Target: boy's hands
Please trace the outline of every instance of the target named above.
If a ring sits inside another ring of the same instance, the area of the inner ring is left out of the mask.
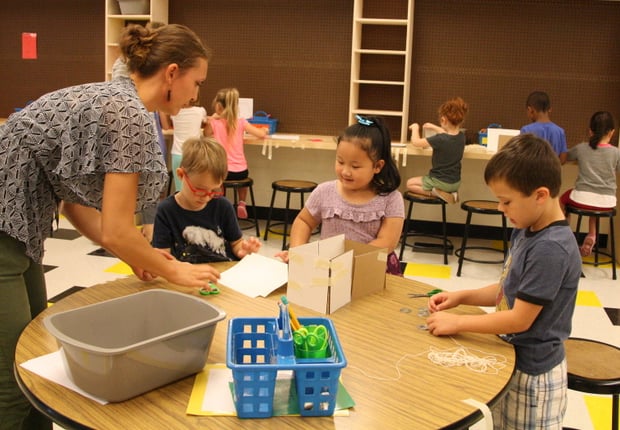
[[[426,321],[429,333],[430,333],[436,336],[445,335],[450,335],[458,333],[457,325],[458,315],[440,311],[452,308],[459,305],[458,295],[452,292],[445,292],[445,291],[433,295],[429,298],[428,307],[431,314]]]
[[[240,249],[237,254],[238,258],[242,258],[252,253],[258,252],[261,246],[261,242],[255,237],[249,237],[249,238],[242,240]]]

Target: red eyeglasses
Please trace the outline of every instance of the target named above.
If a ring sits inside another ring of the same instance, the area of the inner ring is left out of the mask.
[[[222,190],[220,189],[212,191],[206,190],[207,189],[196,188],[193,186],[186,171],[183,169],[184,174],[184,178],[190,190],[195,196],[200,197],[206,197],[215,198],[222,197],[224,194]]]

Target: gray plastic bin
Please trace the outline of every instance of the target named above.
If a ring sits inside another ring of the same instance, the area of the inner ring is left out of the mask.
[[[153,289],[52,315],[44,318],[44,324],[48,331],[55,336],[62,349],[69,376],[78,387],[93,395],[112,402],[122,401],[195,373],[204,367],[217,322],[225,318],[225,313],[202,299],[177,292],[160,289]]]

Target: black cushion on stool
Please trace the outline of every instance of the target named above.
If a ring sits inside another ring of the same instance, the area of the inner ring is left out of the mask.
[[[448,254],[451,253],[452,248],[452,244],[447,235],[446,202],[440,198],[435,196],[427,196],[407,191],[403,193],[403,198],[407,201],[409,201],[408,211],[405,220],[403,231],[401,238],[401,247],[399,257],[402,263],[405,246],[407,246],[407,237],[430,237],[435,239],[439,239],[443,242],[439,246],[442,248],[444,257],[444,264],[448,265]],[[418,232],[409,232],[409,225],[411,218],[414,203],[422,204],[441,205],[442,211],[442,234],[441,236]],[[411,244],[413,249],[415,244]]]
[[[253,219],[238,219],[240,224],[248,224],[241,227],[242,229],[255,228],[257,237],[260,237],[259,225],[256,212],[256,208],[253,190],[253,179],[249,177],[248,178],[236,180],[224,180],[223,185],[225,192],[230,188],[233,189],[233,203],[235,210],[235,214],[239,202],[238,195],[238,190],[245,187],[249,188],[250,196],[250,202],[253,209]]]
[[[289,223],[290,194],[295,193],[300,194],[300,209],[304,207],[304,193],[310,193],[319,185],[315,182],[303,180],[284,179],[275,181],[272,184],[272,195],[267,222],[264,236],[264,240],[268,240],[268,232],[277,233],[271,228],[276,225],[283,225],[283,234],[282,250],[286,249],[286,239],[288,234],[287,230]],[[272,223],[271,220],[277,191],[286,192],[286,205],[284,211],[284,221],[282,222]]]
[[[618,430],[620,386],[620,348],[601,342],[589,339],[569,338],[565,342],[568,376],[568,388],[577,391],[595,394],[612,395],[612,430]]]
[[[616,256],[615,245],[614,222],[614,217],[616,214],[616,208],[596,210],[580,208],[569,205],[565,205],[565,212],[567,215],[572,213],[578,215],[578,219],[575,234],[577,237],[580,232],[581,222],[583,216],[596,217],[596,226],[597,234],[596,243],[594,249],[594,263],[588,262],[583,262],[586,264],[593,264],[595,267],[599,265],[611,263],[612,269],[612,279],[616,280]],[[600,251],[598,247],[600,236],[600,218],[609,218],[609,229],[610,253]],[[609,259],[604,261],[599,261],[599,254],[609,257]]]
[[[498,210],[498,201],[482,200],[468,200],[461,203],[461,209],[467,211],[467,215],[463,238],[460,249],[454,252],[459,258],[458,263],[457,276],[461,275],[463,260],[487,264],[496,264],[503,263],[508,251],[508,244],[506,219],[502,211]],[[469,229],[471,225],[471,221],[473,213],[487,215],[500,215],[502,218],[502,228],[503,250],[498,249],[486,246],[467,246],[467,241],[469,237]],[[473,249],[503,252],[503,259],[499,260],[483,260],[468,258],[464,256],[467,249]]]

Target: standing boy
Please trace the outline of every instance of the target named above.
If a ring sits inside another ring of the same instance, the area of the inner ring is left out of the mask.
[[[559,195],[561,180],[561,165],[557,156],[547,142],[531,134],[513,137],[489,162],[485,170],[485,181],[499,201],[498,207],[514,225],[510,251],[499,283],[478,289],[439,293],[430,299],[429,308],[432,313],[427,322],[430,333],[434,335],[450,335],[462,332],[495,333],[514,345],[516,354],[516,369],[507,394],[493,409],[493,417],[496,428],[518,429],[523,428],[561,429],[567,402],[567,376],[564,341],[569,336],[581,269],[581,259],[577,243],[559,205]],[[441,312],[460,304],[496,307],[496,312],[473,316]]]
[[[559,157],[561,164],[565,164],[567,157],[567,143],[564,129],[560,127],[550,120],[551,106],[550,99],[547,93],[540,91],[534,91],[528,97],[526,101],[527,116],[531,120],[530,124],[524,126],[520,129],[521,134],[531,133],[549,142],[555,152]]]

